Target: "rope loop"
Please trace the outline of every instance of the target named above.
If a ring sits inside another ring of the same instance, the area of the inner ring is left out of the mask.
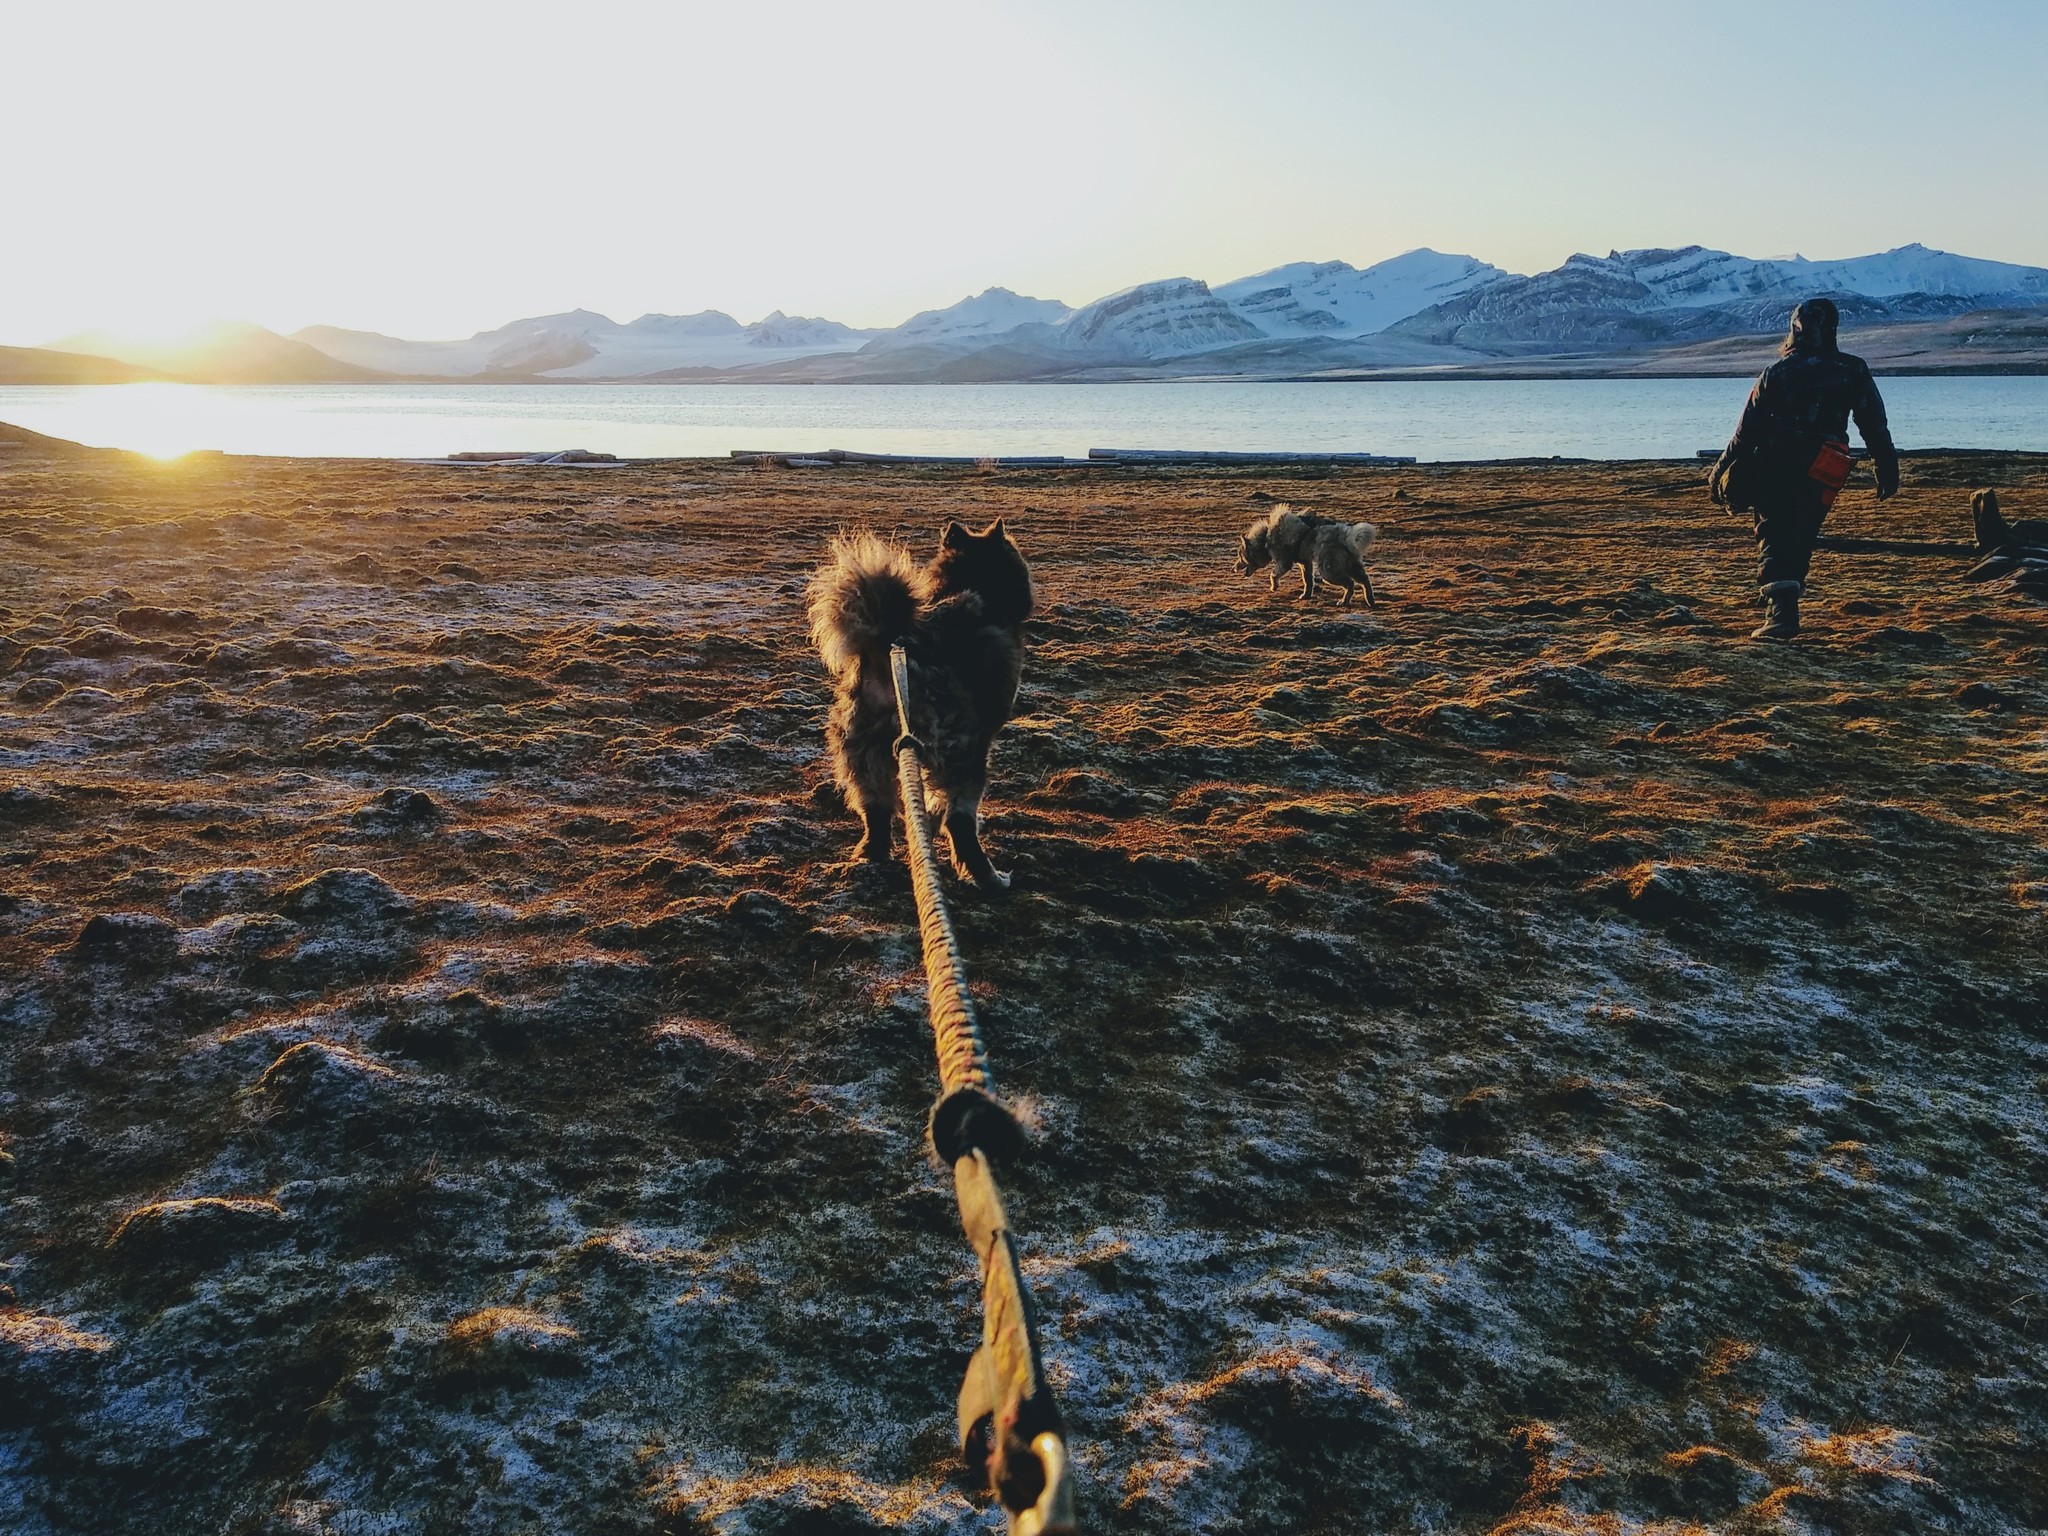
[[[1023,1150],[1025,1133],[1014,1115],[982,1088],[966,1086],[948,1090],[934,1103],[928,1125],[929,1137],[939,1158],[949,1166],[978,1149],[994,1160],[1007,1163]]]

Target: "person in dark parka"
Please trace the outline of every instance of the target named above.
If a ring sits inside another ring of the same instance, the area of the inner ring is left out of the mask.
[[[1758,582],[1769,613],[1754,639],[1790,639],[1799,629],[1798,606],[1821,525],[1847,475],[1847,427],[1851,415],[1875,464],[1879,500],[1897,493],[1900,469],[1882,401],[1867,364],[1837,347],[1839,312],[1832,300],[1816,297],[1796,306],[1779,358],[1756,379],[1735,432],[1715,466],[1709,485],[1714,502],[1753,514],[1759,554]]]

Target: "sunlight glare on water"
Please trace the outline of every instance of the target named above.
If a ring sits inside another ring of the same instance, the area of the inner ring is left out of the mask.
[[[0,418],[35,430],[100,446],[122,447],[154,458],[173,459],[197,449],[216,448],[225,434],[247,441],[283,440],[291,435],[288,404],[266,401],[261,391],[233,392],[249,398],[228,399],[229,391],[172,383],[140,383],[30,392],[54,398],[27,401],[11,416],[0,406]]]
[[[1725,379],[1530,380],[1322,383],[1163,383],[857,386],[697,385],[458,385],[204,386],[161,383],[0,388],[0,420],[50,435],[164,457],[207,448],[236,454],[409,458],[472,450],[585,449],[628,457],[722,456],[735,449],[864,451],[962,455],[1084,454],[1093,447],[1376,452],[1439,460],[1509,457],[1680,458],[1724,442],[1746,394],[1747,380]],[[2048,377],[1932,377],[1881,379],[1900,446],[2048,449]]]

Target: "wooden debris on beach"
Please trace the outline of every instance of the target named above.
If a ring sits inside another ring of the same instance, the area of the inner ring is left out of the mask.
[[[805,451],[769,450],[733,450],[730,457],[739,462],[778,464],[787,467],[831,467],[847,465],[973,466],[1004,468],[1099,468],[1115,464],[1188,465],[1265,464],[1284,465],[1358,464],[1395,466],[1415,464],[1415,457],[1339,452],[1244,452],[1195,450],[1109,449],[1090,449],[1085,459],[1051,455],[1004,456],[887,454],[837,450]]]
[[[748,463],[771,463],[786,467],[836,467],[846,465],[992,467],[996,468],[1101,467],[1088,460],[1055,455],[1035,456],[959,456],[869,453],[835,449],[816,451],[731,450],[732,460]]]
[[[1240,464],[1329,464],[1412,465],[1418,461],[1412,456],[1395,456],[1355,452],[1292,451],[1258,452],[1206,450],[1105,449],[1090,448],[1088,458],[1095,461],[1146,464],[1225,465]]]
[[[1695,451],[1695,456],[1699,461],[1711,463],[1717,462],[1724,450],[1716,448],[1702,448]],[[1851,446],[1846,451],[1851,460],[1860,460],[1869,457],[1867,448]]]
[[[536,466],[589,468],[622,467],[626,463],[615,455],[579,449],[554,451],[465,451],[452,453],[442,458],[411,461],[429,466],[472,467]]]

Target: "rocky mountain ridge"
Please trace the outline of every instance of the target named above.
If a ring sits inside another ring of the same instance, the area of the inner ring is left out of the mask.
[[[1698,247],[1609,253],[1605,258],[1576,254],[1554,270],[1528,277],[1505,276],[1397,320],[1388,329],[1426,342],[1508,355],[1582,348],[1630,349],[1781,330],[1790,308],[1805,296],[1832,295],[1852,322],[1951,315],[1999,305],[2048,305],[2048,271],[1949,255],[1916,245],[1850,261],[1752,260]]]
[[[716,309],[689,315],[647,314],[625,324],[586,309],[524,319],[461,340],[417,341],[317,325],[285,338],[252,326],[220,326],[192,344],[138,344],[103,335],[73,337],[52,346],[211,382],[358,382],[377,378],[509,382],[955,382],[1142,377],[1342,377],[1401,370],[1476,370],[1549,361],[1569,370],[1655,368],[1657,354],[1781,332],[1792,304],[1815,293],[1835,296],[1851,326],[1925,329],[1900,343],[1903,365],[2048,368],[2048,351],[2025,318],[2048,306],[2048,269],[1946,254],[1917,244],[1849,260],[1755,259],[1697,246],[1575,255],[1551,271],[1519,276],[1472,257],[1419,249],[1361,269],[1340,261],[1291,264],[1214,286],[1188,275],[1139,284],[1077,308],[995,287],[882,330],[775,312],[748,325]],[[1975,351],[1951,354],[1955,318],[1991,311],[2015,312],[2020,322],[1988,321]]]

